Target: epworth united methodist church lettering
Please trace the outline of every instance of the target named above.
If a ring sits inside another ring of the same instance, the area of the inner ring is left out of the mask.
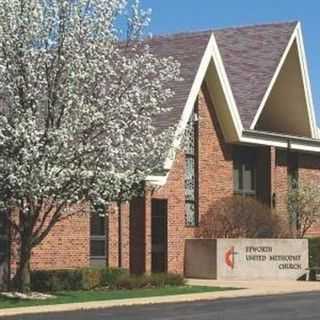
[[[294,269],[298,270],[302,270],[302,266],[301,262],[302,257],[301,254],[294,255],[290,254],[274,254],[273,246],[246,246],[245,249],[245,259],[248,263],[253,262],[262,262],[260,263],[271,262],[277,264],[277,268],[280,270]],[[235,259],[235,255],[239,252],[236,252],[233,246],[225,252],[225,263],[229,268],[234,269]]]
[[[306,274],[309,262],[308,251],[308,240],[304,239],[188,239],[186,242],[186,276],[193,277],[232,280],[297,280]]]

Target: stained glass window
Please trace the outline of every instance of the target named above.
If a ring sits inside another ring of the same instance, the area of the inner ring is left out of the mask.
[[[197,179],[196,175],[197,167],[196,159],[197,145],[196,137],[197,131],[197,123],[195,120],[195,112],[191,117],[187,125],[184,138],[185,165],[185,222],[187,226],[193,226],[197,225],[198,221],[197,212]]]

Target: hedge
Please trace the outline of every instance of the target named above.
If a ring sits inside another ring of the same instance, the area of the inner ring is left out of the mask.
[[[157,288],[169,286],[181,286],[185,285],[185,280],[181,275],[168,273],[169,274],[163,273],[157,273],[159,274],[142,275],[138,276],[132,275],[123,275],[118,278],[114,285],[114,288],[119,289],[133,289],[144,288],[148,287]]]
[[[124,276],[128,273],[126,270],[117,268],[81,268],[77,269],[53,270],[37,270],[31,272],[31,289],[34,291],[47,292],[58,291],[81,290],[90,290],[99,287],[107,287],[112,286],[120,276]]]
[[[136,276],[137,275],[130,275],[126,270],[118,268],[81,268],[79,269],[53,270],[39,270],[31,272],[31,288],[33,291],[46,292],[64,291],[83,290],[90,290],[98,288],[117,289],[134,289],[152,287],[179,286],[185,285],[185,282],[182,276],[175,274],[156,274]]]
[[[320,238],[309,238],[309,266],[312,267],[320,267]]]

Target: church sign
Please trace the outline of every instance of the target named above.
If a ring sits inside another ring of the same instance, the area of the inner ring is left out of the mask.
[[[186,260],[185,262],[186,274],[189,277],[208,278],[230,280],[296,280],[305,274],[308,267],[308,241],[305,239],[191,239],[186,241]]]

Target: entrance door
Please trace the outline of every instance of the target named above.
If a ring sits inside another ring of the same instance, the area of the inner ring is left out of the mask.
[[[152,202],[152,272],[156,273],[157,272],[167,272],[167,240],[168,242],[167,235],[167,200],[153,199]]]

